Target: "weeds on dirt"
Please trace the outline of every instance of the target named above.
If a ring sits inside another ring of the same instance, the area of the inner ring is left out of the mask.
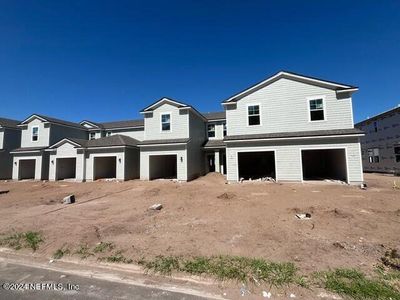
[[[396,300],[400,300],[400,292],[390,285],[378,278],[368,278],[362,273],[353,269],[336,269],[329,271],[317,272],[314,276],[317,282],[317,284],[329,291],[358,300],[389,300],[387,299]]]
[[[44,241],[43,238],[39,232],[29,231],[25,232],[18,232],[7,236],[0,239],[0,245],[6,246],[10,247],[15,250],[19,250],[23,248],[29,248],[35,251],[39,248],[39,244]]]
[[[94,256],[94,254],[92,253],[87,245],[80,245],[78,249],[79,250],[76,250],[74,254],[80,255],[81,259],[85,259],[91,256]]]
[[[114,263],[124,263],[129,264],[133,262],[133,261],[134,260],[126,258],[122,253],[124,252],[122,250],[118,250],[113,254],[109,256],[105,257],[99,258],[100,261],[104,261]]]
[[[54,254],[53,253],[53,258],[56,259],[60,259],[65,255],[66,255],[70,254],[70,250],[68,248],[64,248],[64,246],[61,248],[56,250]]]
[[[94,253],[104,253],[104,252],[113,250],[115,247],[114,243],[110,242],[102,242],[95,246],[95,248],[93,250]]]
[[[385,254],[381,259],[381,260],[383,263],[385,265],[391,268],[396,270],[400,270],[400,255],[395,248],[390,250],[385,252]]]
[[[178,271],[188,273],[192,275],[209,275],[221,280],[234,280],[242,282],[251,282],[255,283],[262,282],[266,283],[272,286],[282,286],[292,284],[306,285],[305,280],[297,275],[297,269],[293,263],[282,263],[270,262],[260,258],[259,259],[234,256],[218,256],[206,257],[200,256],[189,258],[170,256],[158,256],[152,260],[141,259],[138,263],[143,266],[146,270],[165,275],[169,275],[174,271]]]

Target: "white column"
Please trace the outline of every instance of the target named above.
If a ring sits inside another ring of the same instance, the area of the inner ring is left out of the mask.
[[[215,171],[219,173],[221,172],[220,167],[220,155],[219,150],[216,150],[215,153]]]

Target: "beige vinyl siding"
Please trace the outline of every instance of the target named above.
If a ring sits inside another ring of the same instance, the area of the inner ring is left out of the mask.
[[[39,119],[38,118],[34,118],[27,124],[22,128],[21,139],[21,147],[25,148],[26,147],[48,147],[50,142],[50,125],[49,123],[45,123]],[[32,141],[32,128],[36,126],[39,128],[38,136],[38,140],[36,141]]]
[[[353,128],[352,109],[351,98],[337,99],[335,91],[328,89],[283,78],[239,100],[236,107],[231,106],[227,106],[227,123],[229,135],[257,134],[264,133],[337,129]],[[310,122],[309,117],[308,98],[313,96],[318,97],[324,97],[325,121]],[[247,126],[247,106],[251,104],[260,104],[261,126]]]
[[[177,107],[167,103],[165,103],[155,109],[152,113],[148,113],[144,115],[145,131],[145,135],[144,133],[145,140],[173,139],[184,138],[189,138],[188,110],[179,110]],[[170,113],[171,117],[171,130],[166,132],[161,132],[161,113]]]
[[[233,144],[229,143],[227,149],[227,179],[231,181],[238,181],[238,162],[237,157],[239,152],[264,151],[275,151],[276,177],[277,181],[302,181],[302,170],[301,151],[309,149],[346,149],[346,155],[348,174],[348,181],[353,184],[357,184],[363,182],[363,176],[360,155],[360,146],[358,138],[339,138],[335,139],[309,139],[274,142],[250,142],[241,144],[237,143]]]

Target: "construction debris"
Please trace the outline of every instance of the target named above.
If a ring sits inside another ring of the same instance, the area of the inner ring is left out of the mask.
[[[267,299],[271,298],[272,295],[271,292],[268,292],[264,291],[263,290],[262,295],[264,298],[269,298]]]
[[[63,197],[62,203],[65,204],[70,204],[75,203],[75,195],[70,195],[68,196],[64,198]]]
[[[363,183],[360,185],[360,189],[365,190],[367,189],[367,184],[365,183]]]
[[[393,189],[399,189],[400,191],[400,186],[395,180],[393,184]]]
[[[3,190],[5,191],[0,191],[0,196],[1,194],[5,194],[9,193],[9,190]]]
[[[151,210],[160,210],[164,207],[163,206],[162,204],[155,204],[151,206],[148,208]]]
[[[301,213],[294,215],[299,219],[304,220],[311,219],[311,214],[309,213]]]

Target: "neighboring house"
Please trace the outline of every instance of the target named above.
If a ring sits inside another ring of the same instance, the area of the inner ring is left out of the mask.
[[[139,143],[140,151],[140,180],[150,180],[160,178],[171,178],[183,181],[191,180],[201,175],[205,174],[205,165],[204,154],[202,150],[202,146],[206,140],[206,131],[205,124],[207,120],[204,116],[191,106],[181,102],[167,98],[162,98],[141,111],[144,116],[144,140]]]
[[[12,156],[10,153],[11,150],[20,147],[21,139],[21,131],[18,125],[21,121],[12,120],[10,119],[0,118],[0,179],[12,179],[12,169],[13,163]]]
[[[137,145],[138,141],[128,136],[122,135],[114,135],[97,139],[89,140],[70,138],[65,138],[51,146],[45,151],[50,154],[50,158],[49,180],[57,180],[72,179],[78,181],[91,181],[104,178],[115,178],[119,180],[126,180],[139,178],[139,151]]]
[[[352,184],[357,184],[363,182],[363,177],[360,148],[360,137],[364,134],[359,130],[354,128],[352,108],[352,93],[359,89],[356,87],[282,71],[270,77],[227,99],[222,103],[226,111],[227,135],[224,140],[226,144],[227,178],[230,182],[250,178],[274,177],[277,181],[298,181],[320,179],[333,179],[342,180]]]
[[[49,155],[44,149],[66,137],[87,139],[87,130],[79,124],[37,114],[33,114],[18,125],[21,129],[21,143],[20,147],[10,152],[13,154],[13,171],[12,178],[15,180],[29,179],[42,180],[47,180],[49,172]]]
[[[356,127],[365,132],[365,136],[361,138],[362,156],[364,171],[371,172],[377,172],[399,174],[400,176],[400,106],[377,115],[355,124]]]
[[[142,119],[140,120],[132,120],[120,121],[101,123],[96,123],[89,121],[85,120],[79,123],[83,126],[88,130],[88,139],[90,140],[113,135],[118,134],[125,135],[133,138],[141,142],[144,138],[144,120]]]

